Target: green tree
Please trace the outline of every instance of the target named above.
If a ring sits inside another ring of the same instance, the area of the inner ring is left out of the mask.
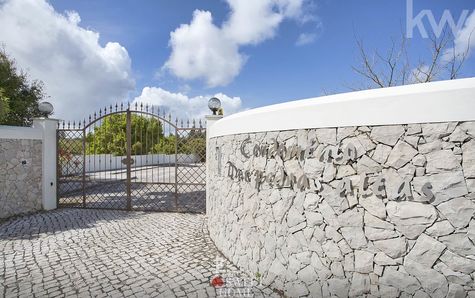
[[[176,138],[173,134],[169,136],[160,138],[160,139],[157,144],[154,145],[153,149],[153,153],[170,154],[175,154],[176,146]]]
[[[6,121],[6,117],[8,114],[10,109],[9,108],[9,99],[5,96],[4,95],[4,89],[2,88],[0,88],[0,123],[4,123],[2,122]]]
[[[99,126],[93,127],[86,137],[86,154],[112,154],[117,156],[126,154],[126,113],[122,114],[116,114],[108,116],[102,119]],[[136,155],[147,154],[153,151],[153,145],[157,143],[163,136],[162,126],[159,120],[155,118],[132,114],[131,120],[131,132],[132,154]]]
[[[34,117],[44,116],[38,109],[38,103],[46,97],[43,91],[43,83],[40,81],[34,81],[30,82],[26,73],[16,67],[15,61],[6,54],[5,50],[0,50],[0,89],[2,89],[1,104],[0,119],[0,124],[7,125],[27,126],[31,124]]]

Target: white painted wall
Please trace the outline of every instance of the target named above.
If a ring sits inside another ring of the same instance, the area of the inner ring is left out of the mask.
[[[87,173],[94,172],[112,170],[121,169],[125,169],[126,165],[121,162],[127,156],[114,156],[110,154],[98,154],[96,155],[86,155],[85,160],[85,169]],[[175,163],[175,155],[161,154],[153,154],[148,155],[133,155],[132,158],[134,161],[133,167],[137,167],[160,164]],[[62,164],[62,171],[63,175],[70,174],[80,174],[83,170],[82,166],[83,160],[83,155],[74,155],[67,164]],[[179,163],[194,163],[199,162],[199,158],[196,155],[178,154],[177,159]]]
[[[0,125],[0,138],[9,139],[34,139],[38,140],[42,139],[42,129],[40,128],[9,126]]]
[[[296,129],[334,127],[423,123],[459,121],[470,121],[475,120],[475,78],[463,79],[370,90],[319,97],[283,103],[254,109],[231,115],[220,120],[208,128],[209,137],[213,137],[236,134],[269,131],[278,131]]]
[[[56,131],[59,120],[53,119],[38,118],[40,119],[34,119],[32,129],[39,129],[42,134],[42,152],[43,156],[42,161],[42,182],[43,196],[42,201],[44,210],[51,210],[57,208],[57,189],[56,185],[57,181],[57,171],[56,167],[57,159],[57,152]]]

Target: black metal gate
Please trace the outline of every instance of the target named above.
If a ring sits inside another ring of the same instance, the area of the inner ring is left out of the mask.
[[[140,104],[128,105],[121,104],[102,109],[81,122],[64,122],[59,125],[57,132],[57,180],[58,207],[71,207],[109,209],[190,212],[205,213],[206,168],[205,164],[206,148],[206,133],[202,121],[186,121],[175,119],[161,112],[157,107]]]

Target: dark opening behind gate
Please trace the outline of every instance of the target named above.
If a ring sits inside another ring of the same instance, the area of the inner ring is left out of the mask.
[[[121,104],[101,110],[91,115],[87,121],[62,123],[57,129],[58,167],[58,206],[67,207],[186,212],[205,213],[206,147],[206,134],[202,121],[180,121],[164,114],[156,107],[139,104],[125,106]]]

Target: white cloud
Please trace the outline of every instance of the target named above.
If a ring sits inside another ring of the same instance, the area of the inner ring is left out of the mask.
[[[205,77],[209,86],[223,85],[229,83],[239,72],[245,59],[238,51],[237,45],[223,34],[212,22],[212,17],[210,12],[195,10],[192,22],[188,25],[184,24],[171,33],[170,38],[170,44],[173,50],[165,66],[177,76],[184,79],[190,80]]]
[[[212,95],[206,96],[202,96],[190,97],[182,93],[173,93],[161,88],[153,87],[145,87],[142,91],[141,95],[135,98],[133,102],[148,104],[160,107],[169,113],[174,117],[178,117],[180,119],[199,119],[210,114],[207,104]],[[231,97],[221,93],[213,95],[220,98],[225,115],[228,115],[242,110],[242,100],[238,97]]]
[[[231,11],[228,19],[219,27],[214,24],[210,12],[198,10],[194,12],[191,24],[183,24],[170,34],[170,40],[171,54],[163,68],[168,70],[177,77],[188,80],[204,79],[209,87],[221,86],[229,83],[238,75],[246,60],[246,56],[239,51],[239,46],[250,45],[255,45],[274,37],[281,22],[286,19],[293,19],[300,23],[313,20],[311,16],[305,12],[307,0],[264,0],[256,1],[226,0],[230,7]]]
[[[8,0],[0,2],[0,43],[4,44],[6,51],[16,59],[18,66],[28,72],[32,79],[42,80],[45,84],[46,93],[51,96],[50,101],[55,105],[55,116],[67,119],[75,119],[82,118],[99,108],[110,104],[125,97],[129,91],[134,89],[135,84],[131,74],[131,62],[127,50],[117,42],[109,42],[103,47],[99,42],[99,33],[91,30],[82,28],[79,24],[81,20],[77,12],[69,11],[64,14],[57,13],[52,6],[43,0]]]
[[[306,45],[312,43],[316,40],[317,36],[317,34],[315,33],[301,33],[298,38],[295,45],[300,46]]]
[[[444,59],[449,60],[453,58],[454,52],[456,57],[460,57],[466,53],[468,57],[475,48],[475,9],[472,14],[466,19],[464,27],[459,31],[455,35],[454,44],[453,48],[449,49],[445,52]]]

